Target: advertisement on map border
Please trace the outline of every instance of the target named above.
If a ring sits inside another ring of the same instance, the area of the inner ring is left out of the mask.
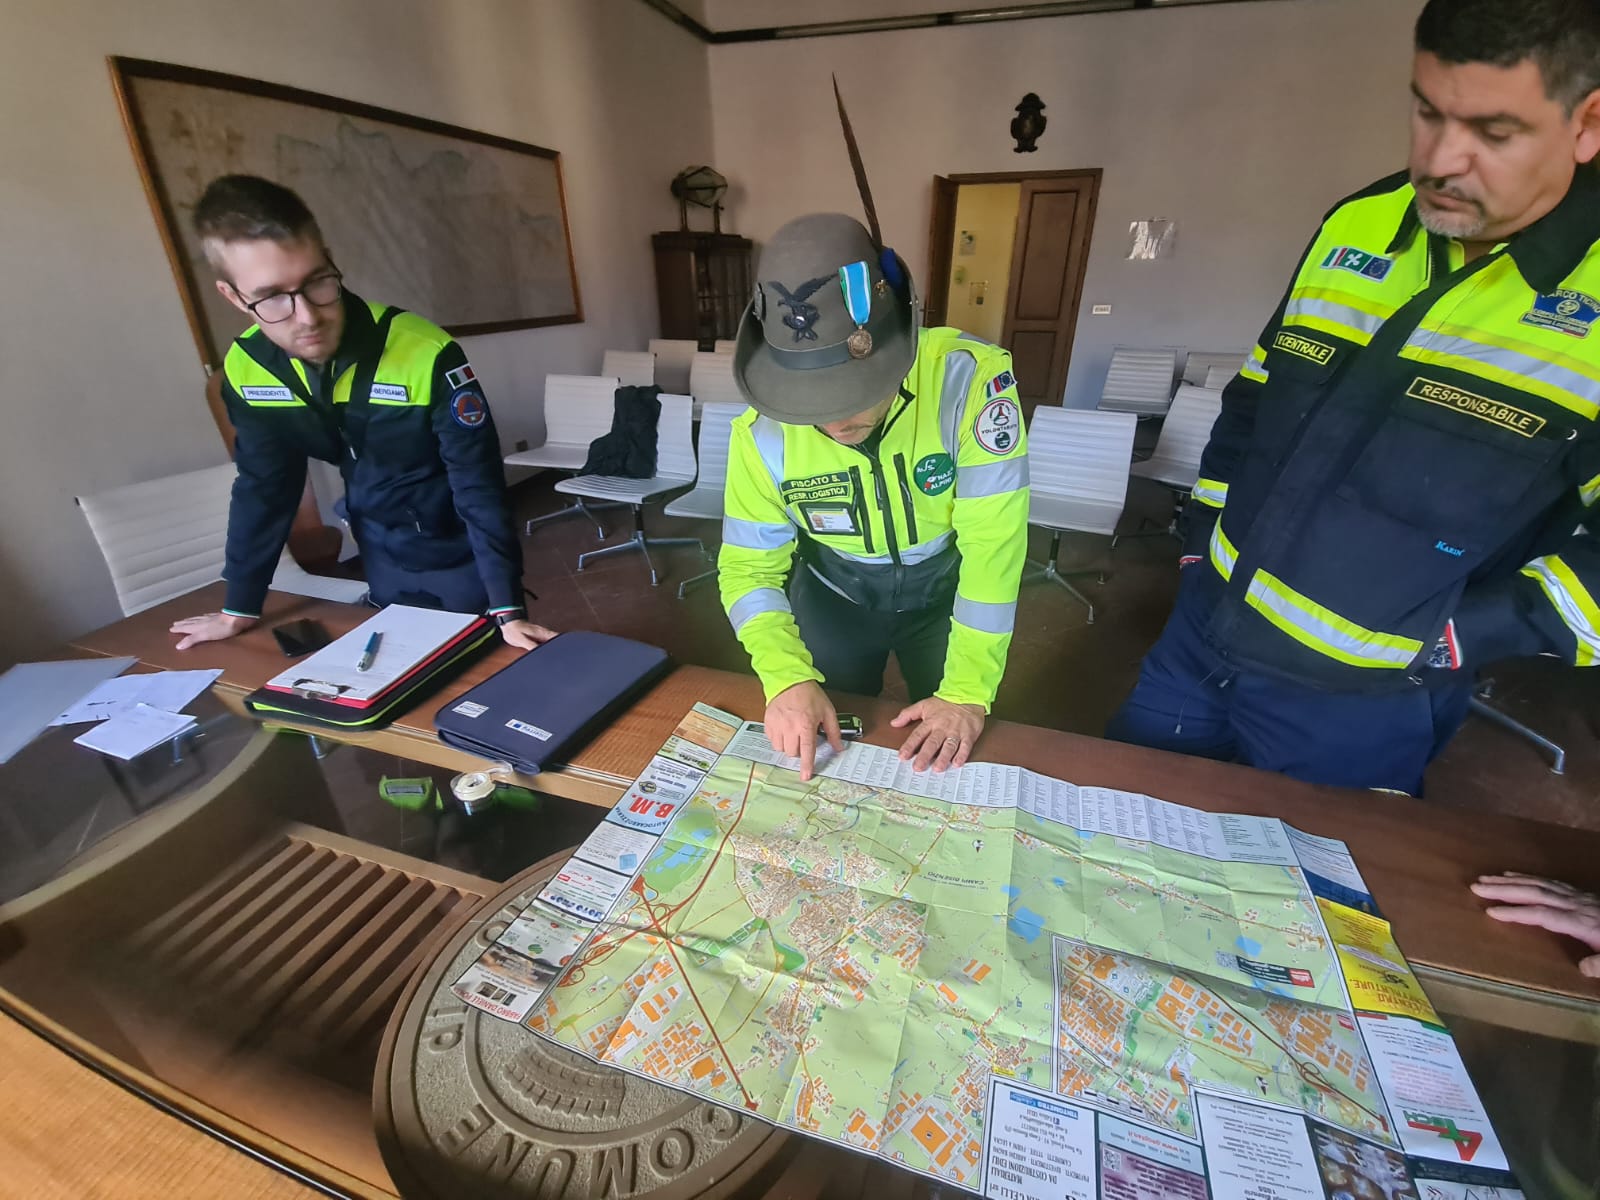
[[[1073,1197],[1110,1200],[1205,1197],[1209,1177],[1212,1196],[1255,1200],[1319,1200],[1352,1186],[1354,1195],[1376,1188],[1390,1200],[1422,1200],[1406,1169],[1431,1188],[1427,1200],[1456,1200],[1451,1189],[1464,1184],[1514,1197],[1510,1175],[1502,1171],[1479,1172],[1466,1182],[1441,1170],[1437,1179],[1428,1173],[1428,1162],[1293,1110],[1192,1089],[1199,1145],[1103,1111],[1094,1102],[1052,1094],[997,1075],[992,1079],[982,1145],[972,1142],[968,1160],[985,1172],[985,1194],[1003,1200]],[[1051,781],[1050,817],[1058,820],[1088,793],[1082,824],[1100,826],[1132,850],[1142,835],[1175,851],[1234,862],[1293,866],[1318,887],[1309,908],[1343,970],[1332,972],[1342,986],[1365,966],[1379,971],[1405,962],[1383,922],[1369,918],[1370,898],[1342,843],[1312,838],[1270,819],[1201,813],[1147,797]],[[1412,1075],[1404,1084],[1385,1083],[1388,1099],[1418,1091],[1431,1103],[1406,1112],[1412,1133],[1403,1148],[1413,1155],[1439,1152],[1419,1145],[1427,1135],[1450,1143],[1461,1156],[1493,1164],[1505,1161],[1472,1091],[1444,1086],[1460,1063],[1448,1034],[1402,1017],[1367,1015],[1360,1021],[1389,1021],[1378,1035],[1388,1057],[1379,1074],[1392,1074],[1400,1058]],[[611,828],[558,874],[545,898],[579,907],[586,922],[599,921],[618,905],[634,872],[612,871],[597,863],[644,866],[660,835],[704,782],[682,757],[657,755],[618,807],[645,796],[673,803],[673,811],[654,829]],[[480,1009],[522,1010],[521,995],[493,997],[527,984],[505,961],[479,962],[479,976],[460,983],[476,985]],[[1013,807],[1040,794],[1019,769],[982,764],[992,806]],[[894,752],[863,746],[854,768],[837,763],[830,775],[901,780],[901,764],[888,762]],[[728,741],[729,752],[782,766],[756,726],[746,723]],[[1262,978],[1230,955],[1229,966],[1249,976],[1255,988],[1286,994],[1299,989],[1291,976]],[[944,1151],[963,1144],[958,1127],[925,1131]],[[962,781],[946,779],[931,787],[918,780],[919,794],[954,797]],[[1448,1055],[1430,1038],[1414,1041],[1412,1030],[1443,1039]],[[1347,913],[1328,903],[1330,892],[1347,901]],[[904,1165],[935,1178],[944,1177],[897,1157]],[[544,962],[532,980],[548,983]],[[1341,1016],[1341,1026],[1354,1031],[1355,1020]],[[978,774],[963,776],[969,790]],[[1427,1084],[1418,1087],[1418,1065]]]

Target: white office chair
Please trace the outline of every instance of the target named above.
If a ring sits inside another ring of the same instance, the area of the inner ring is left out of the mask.
[[[745,401],[736,384],[733,372],[733,359],[731,354],[701,352],[695,355],[691,367],[689,393],[694,401],[694,418],[700,419],[703,405],[707,403],[728,403],[744,405]]]
[[[608,350],[604,354],[600,376],[617,378],[621,386],[651,386],[656,384],[655,374],[656,370],[655,357],[649,351],[631,352]]]
[[[1191,351],[1186,358],[1181,382],[1197,386],[1212,386],[1207,382],[1214,369],[1220,368],[1226,371],[1229,379],[1240,371],[1249,354],[1244,351],[1213,352]]]
[[[650,538],[644,530],[643,511],[647,500],[694,484],[696,471],[692,424],[692,404],[689,396],[662,394],[658,430],[656,475],[647,480],[587,474],[558,482],[555,490],[580,498],[629,505],[634,511],[634,530],[628,541],[578,555],[578,570],[583,571],[590,560],[636,549],[640,550],[649,566],[652,586],[658,586],[659,578],[649,552],[650,546],[695,545],[705,554],[701,539],[681,537]]]
[[[1162,529],[1122,534],[1113,538],[1113,549],[1123,537],[1137,537],[1164,534],[1178,535],[1178,516],[1199,475],[1201,458],[1221,409],[1221,392],[1185,384],[1180,386],[1162,426],[1155,450],[1150,459],[1132,464],[1131,475],[1156,481],[1174,493],[1174,506],[1172,520]]]
[[[504,462],[509,466],[545,468],[572,473],[580,471],[587,460],[591,442],[610,431],[613,421],[615,393],[620,384],[615,377],[553,375],[546,376],[543,406],[546,431],[546,441],[538,447],[506,456]],[[527,520],[524,533],[530,536],[536,526],[580,513],[594,523],[600,540],[604,539],[605,531],[599,520],[581,498],[555,512]]]
[[[1208,371],[1202,386],[1210,390],[1221,392],[1240,372],[1240,366],[1212,366]]]
[[[219,580],[223,572],[230,497],[237,470],[231,462],[219,466],[120,487],[77,499],[108,567],[124,616],[129,616]],[[358,603],[368,592],[365,582],[316,576],[303,571],[285,549],[271,583],[272,590],[348,603]]]
[[[698,477],[693,490],[670,501],[663,510],[668,516],[720,521],[724,518],[724,494],[732,423],[747,408],[744,403],[707,403],[702,409],[698,448]],[[680,582],[677,594],[680,600],[685,598],[688,588],[718,575],[714,569]]]
[[[714,352],[718,354],[733,354],[736,346],[736,340],[718,339],[714,343]]]
[[[692,394],[690,388],[690,368],[699,346],[694,340],[679,339],[649,339],[648,350],[655,358],[655,371],[654,382],[663,392],[671,394]]]
[[[1177,363],[1176,350],[1153,350],[1119,347],[1114,350],[1098,408],[1105,412],[1132,413],[1140,417],[1164,416],[1170,403]]]
[[[1114,536],[1126,499],[1130,461],[1137,424],[1137,415],[1041,406],[1036,410],[1029,430],[1030,522],[1052,533],[1048,562],[1034,565],[1024,582],[1043,578],[1059,585],[1087,606],[1089,624],[1096,619],[1092,602],[1068,581],[1072,576],[1097,575],[1103,584],[1105,576],[1098,569],[1061,573],[1058,562],[1061,534],[1067,530]]]

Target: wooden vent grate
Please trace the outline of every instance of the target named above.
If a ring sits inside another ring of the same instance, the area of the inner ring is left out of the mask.
[[[192,996],[204,996],[206,1008],[225,1016],[226,1026],[257,1037],[287,1030],[309,1050],[355,1050],[380,1032],[408,976],[419,964],[434,934],[459,906],[480,899],[457,888],[293,833],[271,838],[129,937],[125,948],[146,972],[161,974]]]

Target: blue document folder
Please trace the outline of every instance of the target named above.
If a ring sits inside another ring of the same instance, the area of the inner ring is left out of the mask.
[[[618,711],[668,670],[670,664],[667,652],[647,644],[596,632],[566,632],[528,653],[439,709],[434,728],[443,743],[489,759],[508,761],[523,774],[535,774],[550,764],[565,761]]]

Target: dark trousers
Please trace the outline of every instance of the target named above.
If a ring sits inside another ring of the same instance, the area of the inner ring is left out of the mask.
[[[1472,691],[1471,677],[1436,677],[1427,684],[1380,694],[1333,693],[1229,666],[1204,640],[1203,630],[1209,614],[1191,578],[1185,579],[1165,630],[1144,661],[1136,687],[1106,727],[1108,739],[1224,761],[1236,761],[1314,783],[1363,788],[1387,788],[1420,796],[1424,770],[1464,722]],[[1198,564],[1184,569],[1186,576],[1208,568]]]
[[[806,565],[797,562],[788,593],[801,636],[828,688],[872,697],[881,693],[889,652],[894,651],[913,703],[934,694],[942,680],[954,596],[929,609],[898,613],[875,613],[844,598],[820,581]]]
[[[488,608],[488,596],[474,561],[446,569],[418,570],[400,566],[379,547],[369,548],[362,546],[362,563],[369,588],[369,600],[377,606],[395,604],[465,613],[482,613]]]

